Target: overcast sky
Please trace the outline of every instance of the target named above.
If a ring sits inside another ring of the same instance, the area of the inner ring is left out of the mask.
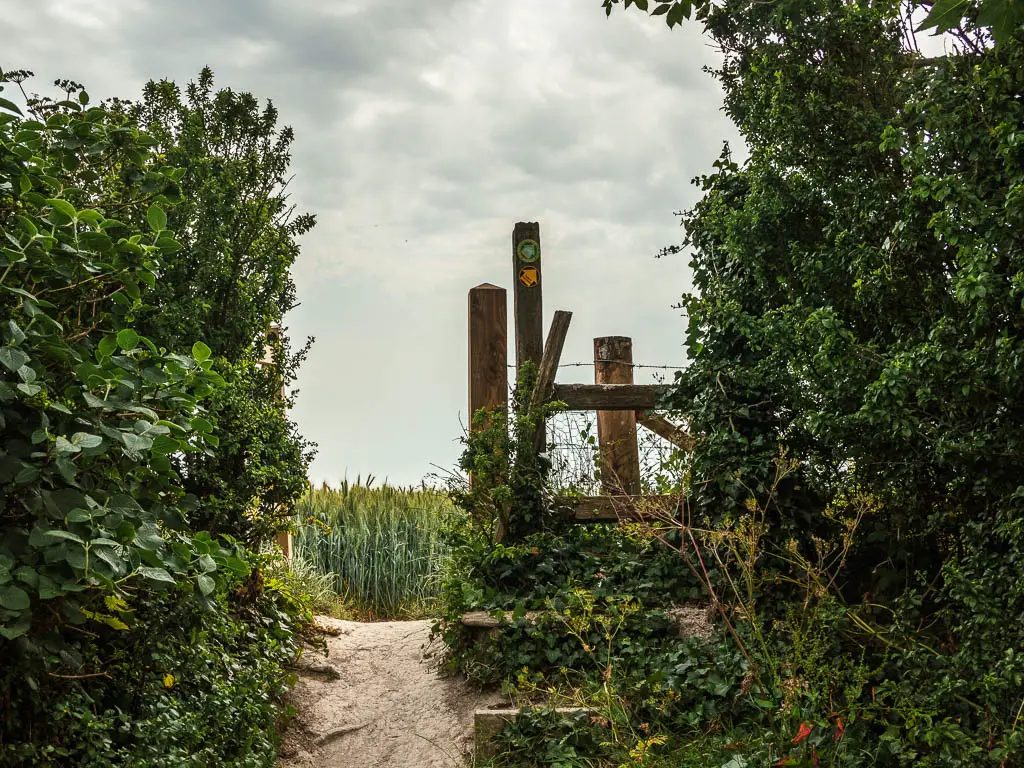
[[[619,11],[608,20],[595,0],[0,0],[3,33],[0,67],[34,70],[38,92],[57,76],[83,82],[93,97],[136,98],[147,79],[169,78],[183,84],[209,64],[219,84],[274,101],[283,122],[295,127],[293,200],[318,216],[318,227],[302,239],[302,255],[294,271],[300,303],[286,322],[294,339],[315,335],[316,343],[299,377],[300,396],[294,415],[303,433],[320,445],[310,476],[316,482],[370,474],[399,483],[416,483],[436,466],[454,467],[467,408],[466,304],[468,288],[487,281],[511,289],[511,230],[516,221],[540,221],[543,251],[545,314],[565,308],[575,313],[562,361],[589,361],[594,336],[631,335],[636,363],[681,365],[684,320],[673,306],[689,285],[685,256],[655,260],[657,250],[682,238],[674,211],[691,206],[698,194],[689,180],[710,168],[725,139],[738,146],[735,132],[722,113],[720,90],[703,68],[717,58],[693,26],[669,31],[661,20]],[[592,381],[592,368],[563,368],[559,381]],[[639,370],[638,381],[650,381],[654,371]]]

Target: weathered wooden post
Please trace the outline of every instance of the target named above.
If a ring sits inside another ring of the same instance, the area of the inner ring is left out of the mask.
[[[537,412],[550,401],[562,351],[572,317],[572,312],[558,310],[554,314],[545,345],[543,356],[539,366],[537,378],[529,407],[533,412]],[[533,448],[535,454],[543,450],[546,437],[545,425],[543,422],[535,426]]]
[[[521,367],[528,361],[540,366],[544,352],[541,254],[539,224],[535,222],[520,222],[515,224],[512,237],[512,246],[516,359],[516,380],[518,384]],[[536,443],[542,450],[546,442],[546,426],[540,423],[535,430]]]
[[[469,356],[469,408],[470,430],[474,429],[472,421],[479,409],[495,410],[508,408],[507,339],[507,294],[505,289],[485,283],[470,289],[468,298]]]
[[[543,318],[541,272],[541,257],[539,224],[519,222],[514,227],[512,238],[513,262],[516,363],[517,375],[524,362],[531,361],[539,366],[543,353]]]
[[[599,451],[599,465],[603,493],[610,495],[639,495],[641,488],[635,409],[622,410],[597,410],[597,420]],[[596,338],[594,345],[595,384],[633,384],[632,340],[627,337],[613,336]]]

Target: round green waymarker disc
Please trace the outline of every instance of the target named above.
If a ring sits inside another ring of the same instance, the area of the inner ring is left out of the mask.
[[[535,240],[529,239],[525,239],[520,241],[517,247],[517,256],[521,261],[529,263],[537,261],[540,257],[540,246]]]

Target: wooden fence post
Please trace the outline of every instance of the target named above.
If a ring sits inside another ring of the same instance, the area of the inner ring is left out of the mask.
[[[601,481],[603,493],[610,495],[638,495],[641,490],[639,456],[635,410],[598,410],[597,418]],[[627,337],[612,336],[594,339],[595,384],[633,384],[632,341]]]
[[[469,408],[470,430],[474,429],[473,418],[480,409],[496,410],[508,408],[507,337],[507,294],[505,289],[487,283],[474,287],[469,292],[468,312],[469,342]]]

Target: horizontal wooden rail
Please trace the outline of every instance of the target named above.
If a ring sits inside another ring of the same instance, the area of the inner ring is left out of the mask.
[[[579,521],[625,521],[658,518],[671,512],[680,499],[679,495],[648,495],[644,496],[592,496],[576,498],[562,497],[555,499],[554,507],[563,511],[569,516]]]
[[[570,410],[653,410],[658,406],[660,399],[671,389],[665,385],[609,384],[555,384],[553,394],[553,400],[564,402]]]

